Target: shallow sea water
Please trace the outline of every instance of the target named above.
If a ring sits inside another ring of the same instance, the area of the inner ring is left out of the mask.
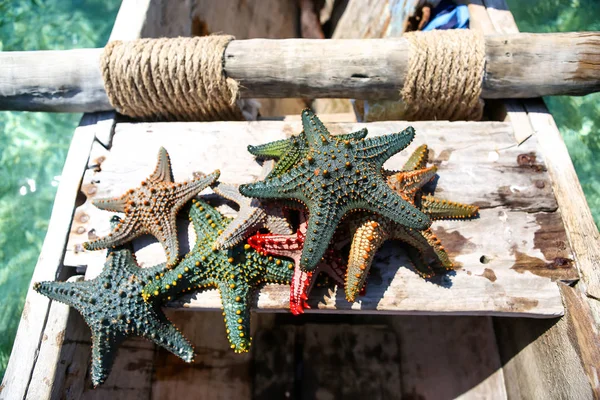
[[[81,115],[62,114],[0,112],[0,380],[3,375],[19,320],[26,292],[45,234],[56,189],[73,131]],[[120,0],[0,0],[0,51],[63,49],[101,46],[106,42],[120,4]],[[600,222],[600,93],[583,97],[558,97],[546,100],[565,139],[597,224]],[[522,32],[539,32],[600,30],[600,0],[508,0],[509,5]]]
[[[47,228],[54,197],[73,132],[82,116],[77,114],[60,114],[13,112],[0,112],[0,380],[4,373],[20,317],[27,288],[40,251]],[[44,50],[102,46],[107,42],[121,0],[0,0],[0,51]]]

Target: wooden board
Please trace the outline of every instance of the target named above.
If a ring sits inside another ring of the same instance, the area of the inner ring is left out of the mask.
[[[560,219],[548,176],[533,138],[519,147],[515,146],[511,126],[504,123],[414,122],[417,134],[414,144],[385,164],[389,169],[400,168],[411,149],[424,142],[430,146],[432,162],[439,167],[436,193],[447,199],[478,204],[482,209],[480,218],[472,221],[452,221],[436,222],[433,227],[461,269],[427,282],[416,275],[396,243],[388,243],[378,255],[365,297],[355,304],[347,304],[341,292],[315,291],[311,299],[312,311],[406,313],[440,313],[531,316],[542,317],[562,315],[562,302],[554,280],[577,280],[577,273]],[[260,172],[260,167],[246,150],[247,145],[279,139],[301,130],[298,122],[263,121],[255,123],[157,123],[117,124],[112,146],[99,172],[87,177],[82,187],[94,186],[94,197],[116,196],[137,185],[153,170],[158,148],[163,144],[171,154],[175,179],[187,179],[197,170],[209,172],[219,167],[222,181],[236,183],[254,181]],[[88,265],[88,278],[102,270],[104,251],[75,253],[78,244],[93,235],[107,235],[110,213],[96,209],[88,203],[76,210],[76,216],[84,212],[89,215],[88,224],[79,224],[85,232],[71,236],[65,262],[70,265]],[[285,286],[269,285],[261,293],[256,307],[266,310],[286,311],[289,295]],[[139,262],[146,267],[164,260],[163,250],[156,242],[145,238],[134,242]],[[181,299],[175,306],[197,309],[219,309],[220,303],[218,291],[208,291]],[[371,136],[399,131],[407,126],[401,122],[381,122],[368,124]],[[332,124],[331,131],[337,133],[360,129],[365,124]],[[183,253],[193,242],[193,235],[182,237]],[[181,232],[190,231],[182,218]]]
[[[560,285],[568,316],[558,320],[540,321],[517,319],[495,318],[494,323],[507,384],[507,392],[510,398],[600,398],[599,350],[600,344],[597,327],[600,322],[600,304],[597,300],[598,296],[599,234],[591,215],[564,142],[552,117],[540,100],[528,101],[511,101],[499,106],[523,138],[532,133],[537,138],[551,177],[553,187],[572,249],[583,279],[572,287]],[[474,7],[478,9],[478,26],[486,33],[515,33],[520,32],[504,0],[484,0],[485,6],[479,1]]]
[[[384,316],[346,315],[327,316],[314,314],[300,318],[278,314],[272,326],[260,325],[253,341],[252,360],[255,372],[253,378],[253,399],[289,398],[294,399],[372,398],[433,399],[480,399],[484,398],[507,399],[503,374],[490,318],[455,316]]]

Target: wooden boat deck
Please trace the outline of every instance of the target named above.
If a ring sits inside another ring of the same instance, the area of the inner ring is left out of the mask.
[[[569,398],[586,399],[600,396],[600,339],[595,318],[600,317],[600,287],[598,235],[566,149],[551,116],[539,100],[499,102],[487,106],[499,122],[477,123],[503,131],[505,141],[515,134],[518,141],[534,135],[523,143],[526,153],[514,142],[498,156],[518,165],[517,156],[534,152],[533,167],[543,165],[544,196],[537,196],[549,207],[534,212],[551,218],[542,222],[535,218],[518,225],[530,242],[541,224],[550,224],[549,235],[557,235],[566,244],[556,256],[574,259],[580,280],[571,268],[567,274],[543,278],[526,271],[514,278],[542,281],[552,299],[562,298],[559,314],[566,308],[565,317],[545,319],[493,317],[489,316],[341,315],[310,314],[299,317],[278,313],[255,313],[252,322],[254,340],[252,353],[240,356],[231,352],[222,330],[222,316],[218,311],[192,312],[181,309],[166,310],[170,317],[193,342],[199,355],[191,366],[146,341],[131,339],[121,348],[107,383],[92,391],[89,377],[90,333],[77,312],[29,291],[8,371],[0,387],[0,399],[86,399],[101,398],[124,399],[337,398],[499,398]],[[54,206],[47,237],[32,281],[65,279],[77,269],[63,266],[85,264],[72,259],[67,244],[76,207],[86,202],[79,190],[106,149],[110,147],[114,127],[114,146],[119,146],[121,130],[147,130],[147,124],[131,125],[116,121],[111,113],[85,115],[74,136]],[[137,2],[125,0],[111,39],[125,39],[143,36],[187,35],[200,25],[189,18],[189,4],[168,7],[164,1]],[[470,0],[472,29],[482,29],[485,33],[518,31],[504,0]],[[461,151],[457,147],[446,161],[439,146],[434,158],[440,162],[439,188],[451,189],[453,169],[443,170]],[[256,31],[251,34],[264,37],[292,35],[294,27],[264,23],[272,32]],[[509,189],[505,195],[535,207],[535,198]],[[477,221],[459,223],[458,232],[469,239],[468,226],[484,222],[484,217]],[[499,282],[515,272],[506,258],[503,273],[494,273]],[[139,157],[141,175],[145,174],[155,155]],[[474,192],[454,193],[449,198],[471,202]],[[539,249],[527,248],[528,254],[543,260],[552,259]],[[478,254],[487,243],[474,241],[475,246],[462,254]],[[176,171],[182,157],[173,155],[175,174],[186,178],[186,171]],[[488,286],[495,284],[486,276],[473,278]],[[471,274],[484,275],[486,266],[478,266]],[[508,211],[525,216],[519,220],[527,221],[528,211]],[[204,1],[195,1],[195,7],[202,9]],[[260,7],[274,7],[265,0]],[[109,157],[102,167],[109,171]],[[236,35],[245,38],[249,31]]]

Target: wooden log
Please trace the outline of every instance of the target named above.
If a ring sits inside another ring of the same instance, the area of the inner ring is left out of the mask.
[[[403,85],[408,63],[408,43],[404,38],[359,40],[255,39],[233,41],[226,50],[224,58],[225,73],[241,82],[241,98],[274,98],[291,97],[377,99],[397,99]],[[600,33],[583,32],[577,33],[497,35],[486,37],[486,71],[483,81],[482,98],[533,97],[562,94],[581,95],[600,90]],[[102,48],[56,52],[0,52],[0,109],[8,110],[47,111],[96,111],[112,109],[104,92],[99,69],[99,59]]]

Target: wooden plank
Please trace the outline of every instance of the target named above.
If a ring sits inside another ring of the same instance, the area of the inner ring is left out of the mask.
[[[598,257],[597,242],[598,232],[594,224],[566,148],[551,115],[540,101],[530,101],[521,106],[528,111],[528,126],[534,130],[547,164],[563,219],[576,259],[581,256],[584,262],[578,263],[584,281],[573,288],[560,286],[567,309],[567,316],[557,321],[528,321],[520,319],[495,319],[496,332],[507,378],[507,390],[510,396],[516,398],[600,398],[600,377],[598,371],[598,338],[597,327],[600,320],[600,304],[594,299],[586,298],[582,292],[588,289],[588,296],[593,296],[585,282],[595,266],[590,261]],[[498,32],[518,33],[518,28],[504,0],[485,0],[489,16]]]
[[[303,331],[302,326],[278,323],[271,327],[261,327],[253,338],[252,359],[253,374],[252,379],[252,400],[268,400],[282,398],[297,398],[297,381],[296,375],[302,360],[300,349],[302,341],[298,339],[298,346],[296,342]]]
[[[389,323],[397,334],[400,348],[400,368],[402,372],[402,398],[423,399],[507,399],[502,368],[496,344],[491,318],[467,317],[417,317],[389,318]]]
[[[335,324],[307,324],[304,328],[304,341],[302,349],[303,365],[300,399],[318,399],[357,398],[383,399],[398,398],[402,390],[401,382],[402,372],[399,363],[399,348],[396,334],[383,326]]]
[[[289,39],[279,40],[260,39],[236,40],[229,44],[224,55],[224,70],[227,76],[240,81],[240,98],[280,98],[285,97],[379,99],[398,99],[408,65],[408,43],[405,38],[392,39],[336,40]],[[498,35],[486,37],[486,70],[482,84],[482,98],[508,98],[563,94],[585,94],[600,90],[600,71],[597,67],[600,59],[600,34],[592,32],[575,33]],[[12,52],[0,53],[0,109],[55,111],[98,111],[112,109],[104,92],[98,61],[102,48],[56,52]]]
[[[572,281],[578,279],[544,166],[540,159],[535,138],[518,147],[514,145],[512,127],[507,123],[418,122],[413,124],[418,132],[413,146],[425,143],[430,146],[432,162],[438,166],[440,178],[435,191],[443,198],[479,204],[482,209],[480,218],[469,222],[452,221],[436,222],[433,228],[461,269],[434,282],[427,282],[416,276],[396,245],[388,244],[378,257],[374,273],[377,277],[370,280],[367,297],[352,305],[346,303],[341,293],[315,292],[312,302],[315,312],[352,312],[359,309],[365,312],[409,313],[422,312],[431,313],[512,314],[534,316],[554,316],[562,314],[562,304],[554,280]],[[158,147],[164,145],[170,153],[176,179],[185,180],[198,170],[208,172],[219,167],[223,182],[239,183],[253,181],[262,170],[246,150],[247,145],[280,139],[301,130],[299,122],[262,121],[255,123],[180,123],[118,124],[110,153],[95,178],[95,196],[103,197],[119,195],[145,178],[152,169]],[[262,291],[257,303],[260,310],[286,310],[289,297],[286,286],[270,285]],[[371,136],[402,130],[407,124],[400,122],[380,122],[369,124],[330,124],[333,133],[349,132],[368,125]],[[161,245],[146,239],[134,242],[140,264],[152,265],[165,259]],[[201,294],[184,298],[174,305],[190,308],[220,308],[220,300],[217,291],[206,291]],[[107,234],[110,214],[87,205],[76,213],[84,212],[103,225],[87,226],[98,235]],[[79,253],[89,259],[73,265],[88,264],[88,275],[100,270],[104,262],[104,252]],[[412,146],[385,164],[391,169],[399,169]],[[182,243],[193,243],[193,237],[182,219]],[[202,147],[194,147],[192,156],[189,144],[202,135]]]
[[[494,322],[507,385],[507,391],[510,398],[540,398],[553,399],[560,398],[589,399],[598,397],[598,370],[587,376],[584,368],[597,368],[598,364],[597,354],[594,355],[595,363],[588,364],[583,362],[581,351],[597,353],[598,347],[597,325],[583,307],[579,307],[583,304],[580,298],[577,305],[571,301],[571,297],[578,297],[578,290],[566,287],[563,291],[569,312],[562,319],[539,320],[535,321],[521,318],[496,318]],[[584,342],[579,344],[580,334],[592,330],[597,330],[592,337],[595,343]],[[595,376],[596,381],[593,386],[596,393],[594,397],[590,381]],[[580,325],[585,326],[585,331],[573,331]],[[591,348],[581,348],[590,344]]]
[[[45,240],[32,278],[32,282],[55,280],[58,273],[67,239],[79,189],[92,145],[95,137],[95,125],[85,126],[86,116],[76,130],[66,159],[54,204]],[[8,399],[24,399],[31,379],[34,366],[41,343],[50,305],[50,300],[29,288],[9,363],[3,379],[2,397]]]
[[[585,288],[585,292],[596,299],[600,299],[600,235],[592,216],[567,149],[552,116],[541,101],[539,102],[529,102],[525,104],[530,120],[539,142],[550,175],[553,188],[559,205],[570,243],[576,257]]]
[[[251,353],[237,354],[232,351],[226,336],[221,312],[204,313],[200,315],[191,314],[185,311],[171,311],[166,315],[195,346],[196,355],[192,364],[187,364],[170,353],[162,349],[158,350],[154,364],[154,373],[152,383],[152,399],[168,400],[197,399],[217,400],[240,399],[251,399]],[[253,317],[253,333],[261,325]]]

